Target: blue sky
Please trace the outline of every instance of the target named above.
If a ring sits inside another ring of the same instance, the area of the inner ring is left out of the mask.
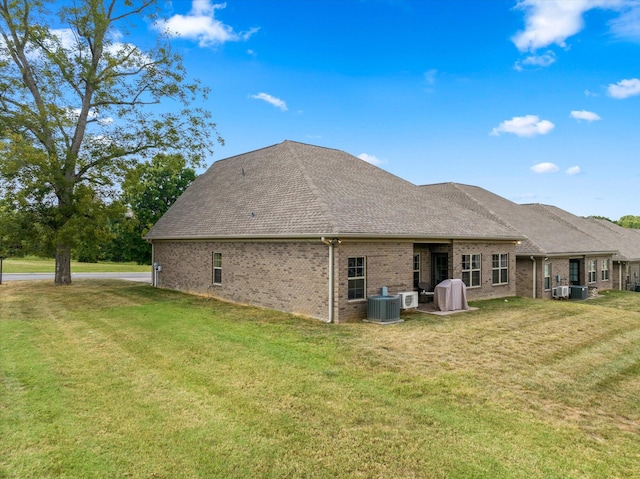
[[[451,181],[480,186],[518,203],[542,203],[555,205],[578,215],[600,215],[615,219],[628,214],[640,214],[640,0],[228,0],[225,4],[207,0],[176,0],[166,4],[163,26],[174,32],[172,44],[183,56],[189,74],[212,88],[206,107],[212,111],[226,145],[218,147],[210,162],[281,142],[286,139],[339,149],[360,157],[417,185]]]

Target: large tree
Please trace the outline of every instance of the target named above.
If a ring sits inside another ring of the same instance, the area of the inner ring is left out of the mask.
[[[151,161],[139,163],[127,173],[125,180],[122,185],[123,194],[121,200],[130,210],[126,217],[122,217],[113,225],[116,236],[112,242],[113,253],[121,254],[119,258],[111,258],[129,261],[135,261],[141,264],[151,264],[151,245],[143,237],[193,181],[196,177],[196,171],[192,168],[188,167],[183,155],[172,155],[158,154]]]
[[[31,212],[41,219],[49,230],[56,257],[55,283],[71,283],[70,261],[72,248],[91,226],[92,211],[97,203],[108,202],[114,187],[138,159],[160,153],[183,153],[191,165],[201,164],[205,156],[211,153],[215,141],[223,141],[217,134],[209,112],[194,106],[209,93],[199,83],[188,79],[180,57],[171,51],[167,35],[157,35],[152,46],[143,48],[122,41],[143,19],[151,23],[158,12],[156,0],[78,0],[61,2],[48,0],[0,0],[0,175],[2,199],[16,208]]]

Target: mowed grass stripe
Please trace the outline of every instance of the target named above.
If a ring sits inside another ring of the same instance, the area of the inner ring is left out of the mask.
[[[405,323],[389,328],[366,324],[332,325],[262,309],[239,307],[213,300],[153,289],[145,285],[108,281],[98,283],[77,281],[71,288],[42,288],[36,283],[0,289],[0,315],[2,390],[0,453],[0,476],[12,477],[638,477],[638,403],[628,394],[637,383],[637,370],[633,369],[636,319],[617,308],[615,295],[602,310],[601,336],[607,355],[595,354],[592,336],[577,340],[565,331],[566,322],[577,328],[594,327],[587,310],[558,312],[558,303],[517,300],[479,303],[482,310],[445,319],[409,314]],[[556,389],[555,374],[576,377],[607,362],[618,364],[608,377],[616,378],[612,404],[605,415],[601,409],[603,387]],[[545,374],[538,374],[541,359],[550,357]],[[577,344],[588,339],[582,360]],[[576,359],[579,363],[573,372],[565,366]],[[544,340],[545,328],[559,324]],[[510,326],[510,317],[517,317],[518,329]],[[544,322],[545,310],[556,319]]]

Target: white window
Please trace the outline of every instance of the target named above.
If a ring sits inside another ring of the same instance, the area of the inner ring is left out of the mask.
[[[494,285],[504,284],[508,284],[508,269],[509,263],[508,254],[492,254],[492,281]]]
[[[417,288],[420,281],[420,254],[414,254],[413,257],[413,284],[414,288]]]
[[[348,300],[364,299],[366,294],[366,257],[350,257],[348,260]]]
[[[602,260],[601,273],[602,280],[605,281],[609,280],[609,259],[604,259],[606,260]]]
[[[589,260],[588,265],[588,282],[593,283],[591,282],[596,282],[597,277],[596,274],[596,260]]]
[[[213,266],[212,275],[212,280],[213,284],[222,284],[222,254],[214,252],[212,255],[212,262]]]
[[[462,279],[467,287],[480,287],[481,269],[481,254],[472,254],[470,255],[462,255]]]
[[[547,290],[551,289],[551,272],[552,268],[550,263],[545,263],[544,266],[544,289]]]

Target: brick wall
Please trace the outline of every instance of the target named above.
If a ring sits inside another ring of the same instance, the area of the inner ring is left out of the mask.
[[[158,287],[208,295],[243,304],[250,304],[328,320],[328,266],[329,248],[318,240],[309,241],[252,241],[248,242],[204,241],[160,241],[154,243],[155,260],[164,268],[158,274]],[[365,241],[344,240],[334,247],[334,318],[336,322],[354,321],[366,318],[367,299],[348,301],[348,258],[362,256],[366,257],[366,297],[377,295],[385,285],[391,294],[413,290],[413,265],[414,243],[410,241]],[[511,296],[515,295],[515,245],[511,243],[455,242],[447,245],[434,244],[431,248],[420,247],[424,268],[423,275],[429,271],[430,252],[449,252],[451,278],[461,278],[461,254],[482,254],[482,287],[466,289],[468,300]],[[493,253],[509,253],[509,284],[496,286],[492,285],[492,257]],[[213,253],[222,253],[222,284],[213,284]]]
[[[596,260],[596,282],[585,282],[584,284],[591,288],[597,288],[598,291],[609,290],[613,288],[614,281],[613,276],[613,262],[611,255],[604,256],[593,256],[587,257],[585,268],[587,269],[585,273],[585,279],[588,279],[588,263],[591,260]],[[602,266],[605,259],[609,259],[609,276],[608,280],[602,280]]]
[[[336,320],[341,322],[359,320],[366,318],[367,308],[367,299],[348,301],[348,257],[366,256],[366,296],[380,295],[381,286],[387,286],[390,295],[405,291],[413,291],[413,242],[351,242],[345,241],[335,249],[336,273]]]
[[[584,256],[578,257],[567,257],[552,257],[545,260],[541,257],[536,257],[535,267],[536,271],[536,298],[547,299],[552,299],[552,288],[562,285],[569,285],[569,265],[570,259],[579,260],[580,264],[580,283],[591,288],[597,288],[598,291],[612,289],[617,278],[613,275],[618,273],[617,267],[614,271],[614,265],[610,256],[597,256],[589,257],[585,260]],[[533,272],[534,264],[530,257],[523,257],[517,258],[517,296],[533,298]],[[588,282],[588,261],[596,259],[596,282]],[[544,264],[551,264],[551,283],[549,289],[544,289]],[[604,259],[609,259],[609,280],[602,280],[602,265]],[[558,275],[561,281],[557,280]]]
[[[533,268],[531,259],[527,257],[518,257],[516,260],[516,295],[523,297],[533,297]],[[539,271],[537,273],[539,277]]]
[[[481,254],[481,285],[478,287],[468,287],[466,291],[468,300],[474,300],[516,296],[516,264],[515,243],[511,242],[498,243],[488,242],[454,241],[452,250],[453,258],[452,257],[453,271],[450,273],[452,278],[462,278],[462,255]],[[493,285],[492,272],[492,254],[509,254],[509,279],[508,284],[502,285]]]
[[[255,305],[315,317],[324,320],[328,319],[328,248],[317,240],[313,242],[154,242],[155,260],[164,268],[158,274],[159,287],[204,294],[239,303]],[[212,252],[222,253],[222,284],[213,284],[212,271]]]
[[[620,264],[616,261],[614,270],[615,274],[613,278],[615,289],[626,289],[628,282],[635,286],[636,281],[640,281],[640,262],[624,262]],[[620,284],[620,268],[622,269],[621,274],[621,287]]]

